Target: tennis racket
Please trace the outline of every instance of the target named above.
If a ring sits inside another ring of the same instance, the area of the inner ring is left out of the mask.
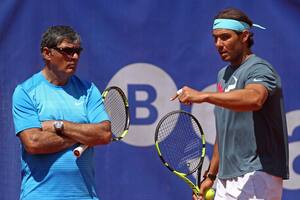
[[[118,141],[122,139],[128,133],[129,125],[129,106],[127,98],[124,93],[120,88],[115,86],[110,86],[112,87],[109,87],[103,91],[102,96],[105,108],[110,118],[111,122],[111,126],[112,134],[113,134],[112,141]],[[80,157],[84,151],[88,148],[88,146],[82,144],[73,150],[73,152],[76,157]]]
[[[201,173],[202,166],[206,152],[205,143],[205,138],[204,133],[200,124],[196,118],[191,114],[181,110],[173,111],[165,115],[159,122],[156,128],[155,135],[155,145],[159,156],[164,165],[172,172],[186,182],[191,188],[194,194],[198,196],[200,191],[199,188],[200,183]],[[195,184],[187,177],[193,174],[197,173]]]

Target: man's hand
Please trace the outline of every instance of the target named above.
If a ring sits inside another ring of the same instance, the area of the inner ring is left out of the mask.
[[[55,129],[53,124],[54,124],[55,121],[53,120],[49,120],[47,121],[43,121],[42,124],[42,130],[45,131],[56,133]]]
[[[194,194],[193,193],[192,200],[200,200],[201,197],[198,197]]]
[[[189,87],[185,86],[184,87],[177,91],[176,95],[169,99],[172,101],[176,99],[177,99],[182,103],[188,105],[192,103],[200,103],[205,102],[205,98],[207,97],[207,93],[198,91]]]
[[[204,196],[205,192],[211,188],[212,188],[212,187],[214,183],[214,181],[213,181],[209,178],[205,178],[202,182],[200,186],[200,200],[204,200]]]

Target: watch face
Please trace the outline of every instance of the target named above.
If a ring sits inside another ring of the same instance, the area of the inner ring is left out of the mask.
[[[216,175],[208,174],[207,177],[214,181],[216,179]]]
[[[56,129],[62,129],[63,125],[63,122],[61,121],[55,121],[54,126]]]

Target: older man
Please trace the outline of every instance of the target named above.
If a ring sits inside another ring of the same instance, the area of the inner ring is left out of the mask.
[[[43,199],[52,200],[77,200],[98,199],[95,190],[95,185],[93,163],[92,159],[93,155],[93,148],[89,148],[78,160],[73,154],[72,151],[79,143],[88,145],[90,147],[109,143],[111,139],[110,123],[102,101],[101,95],[97,88],[93,83],[81,80],[74,74],[76,70],[78,61],[82,50],[80,37],[71,27],[65,26],[54,26],[49,28],[42,36],[41,51],[45,65],[43,69],[15,88],[13,96],[13,115],[16,135],[20,138],[22,145],[22,182],[20,199],[25,200]]]

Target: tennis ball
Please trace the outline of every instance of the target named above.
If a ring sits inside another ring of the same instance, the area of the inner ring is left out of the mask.
[[[204,196],[205,200],[213,200],[214,199],[215,191],[214,190],[210,188],[211,189],[209,189],[206,191]]]

